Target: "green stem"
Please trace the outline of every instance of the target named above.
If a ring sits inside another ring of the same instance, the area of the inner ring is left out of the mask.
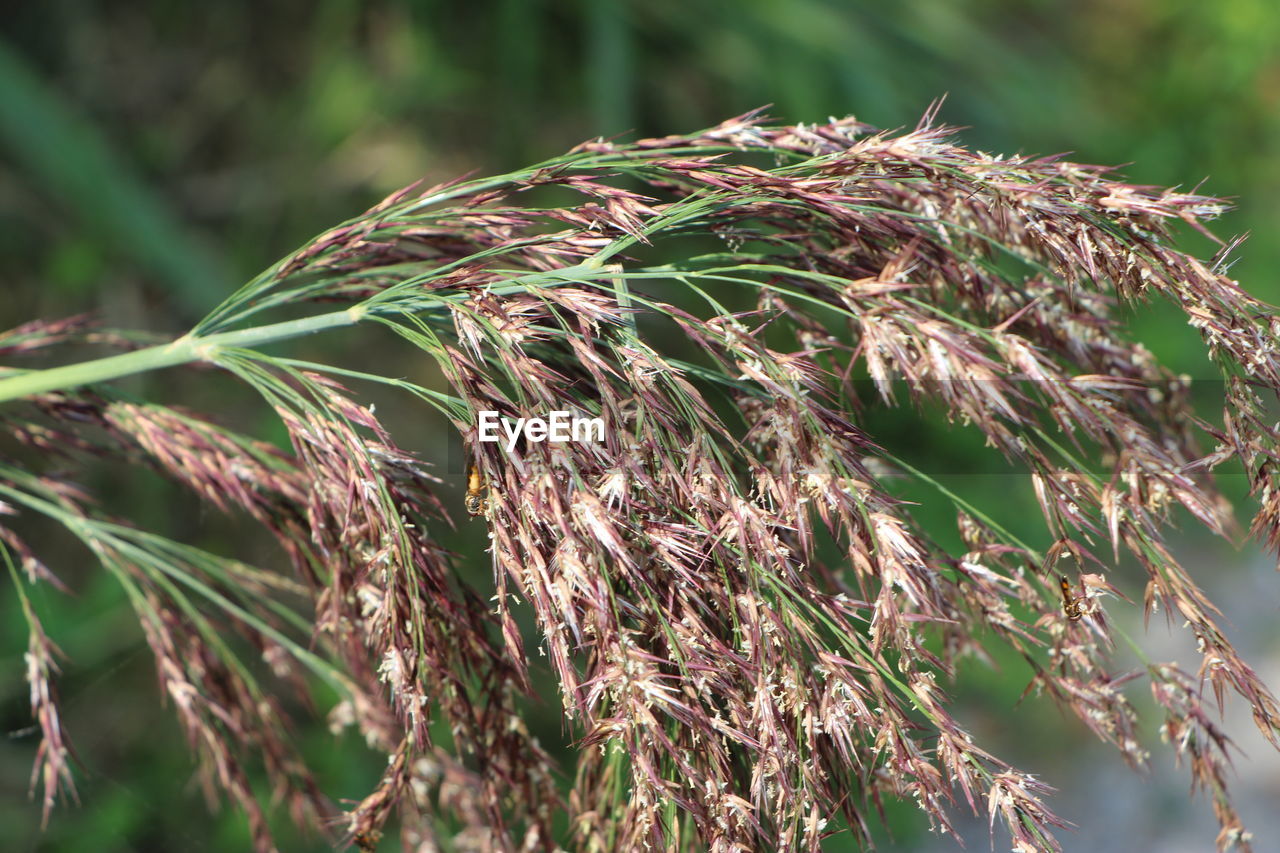
[[[227,347],[253,347],[329,329],[353,325],[368,315],[368,310],[360,305],[345,310],[241,330],[219,333],[201,337],[186,335],[169,343],[131,352],[49,369],[26,372],[0,380],[0,403],[50,391],[64,391],[89,384],[107,381],[130,375],[197,361],[214,361],[218,350]]]

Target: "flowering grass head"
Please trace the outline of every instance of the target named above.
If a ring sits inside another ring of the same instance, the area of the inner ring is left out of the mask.
[[[997,157],[960,148],[929,116],[910,132],[884,133],[853,120],[778,127],[751,113],[700,133],[623,143],[595,140],[528,170],[425,189],[413,186],[312,241],[231,296],[183,339],[82,365],[0,374],[3,428],[42,452],[115,456],[151,467],[280,541],[280,564],[256,568],[150,534],[96,507],[64,462],[57,476],[2,460],[0,498],[7,513],[48,515],[87,545],[125,589],[207,781],[246,810],[258,850],[273,849],[264,807],[246,781],[245,762],[260,764],[294,820],[367,845],[391,824],[415,850],[815,850],[836,830],[866,839],[886,799],[910,800],[943,833],[960,810],[997,817],[1018,851],[1061,850],[1048,786],[988,751],[955,717],[947,693],[959,660],[1003,647],[1027,662],[1029,682],[1139,768],[1148,760],[1132,698],[1144,679],[1161,710],[1168,742],[1212,800],[1223,849],[1249,846],[1228,791],[1228,742],[1209,712],[1232,692],[1249,704],[1262,734],[1276,744],[1280,706],[1218,627],[1221,616],[1165,542],[1177,507],[1217,536],[1232,536],[1231,508],[1213,485],[1215,468],[1243,465],[1258,502],[1250,532],[1272,547],[1280,540],[1277,434],[1263,400],[1280,390],[1280,317],[1225,276],[1226,251],[1204,262],[1171,247],[1170,223],[1202,226],[1225,208],[1214,198],[1122,183],[1103,169],[1055,158]],[[1008,531],[994,511],[943,485],[873,432],[871,413],[913,403],[976,435],[1032,487],[1045,534],[1039,547]],[[487,526],[496,597],[488,601],[432,535],[463,508],[359,399],[362,383],[384,383],[443,413],[462,436],[476,469],[467,506]],[[341,698],[329,715],[389,757],[380,785],[344,812],[318,789],[290,738],[285,712],[249,654],[305,696],[321,681]],[[218,425],[208,416],[126,398],[108,380],[142,370],[212,364],[250,387],[288,430],[284,450]],[[441,387],[263,353],[267,343],[354,324],[397,334],[435,360]],[[1195,411],[1185,381],[1166,369],[1126,330],[1120,306],[1163,298],[1183,310],[1225,378],[1225,413]],[[1162,609],[1196,638],[1204,663],[1195,675],[1160,661],[1117,673],[1111,647],[1121,611]],[[72,778],[69,741],[58,723],[53,646],[30,607],[32,708],[44,737],[37,760],[46,811]],[[479,442],[477,413],[524,418],[568,410],[607,425],[600,442]],[[532,737],[523,715],[529,695],[558,703],[577,749],[560,763]],[[14,358],[90,332],[76,320],[28,324],[0,339],[0,353]],[[908,480],[953,514],[961,546],[914,520],[897,486]],[[54,580],[15,527],[0,528],[17,586]]]

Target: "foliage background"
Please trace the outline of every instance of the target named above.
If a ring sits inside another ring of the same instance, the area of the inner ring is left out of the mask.
[[[1280,50],[1280,14],[1268,0],[904,0],[895,4],[830,0],[499,0],[472,3],[225,0],[215,4],[51,0],[7,13],[0,50],[0,327],[91,310],[112,326],[179,335],[232,288],[306,239],[411,181],[501,171],[551,156],[590,136],[691,131],[767,102],[776,118],[795,122],[851,113],[881,127],[912,126],[933,99],[947,93],[941,120],[965,126],[964,144],[995,152],[1070,153],[1083,162],[1117,164],[1135,182],[1202,187],[1239,205],[1216,229],[1225,236],[1253,231],[1232,272],[1250,291],[1280,302]],[[83,762],[80,807],[61,808],[45,834],[25,791],[34,747],[22,674],[23,631],[12,594],[0,594],[0,807],[10,850],[49,850],[239,850],[248,839],[236,813],[210,814],[190,782],[192,765],[176,725],[159,705],[150,658],[117,589],[79,552],[50,535],[43,553],[78,594],[68,599],[46,590],[36,598],[51,634],[67,653],[61,684],[69,728]],[[1063,787],[1059,811],[1085,827],[1066,849],[1207,850],[1215,830],[1207,803],[1161,818],[1185,793],[1185,779],[1159,754],[1155,779],[1131,777],[1115,756],[1091,751],[1087,734],[1032,698],[1016,705],[1026,673],[1007,666],[997,673],[978,670],[956,687],[977,734],[997,738],[994,751]],[[1228,606],[1241,650],[1273,687],[1280,683],[1273,566],[1254,550],[1187,541],[1190,568]],[[163,483],[103,467],[91,480],[105,506],[173,537],[271,562],[266,544],[240,541],[233,522],[207,514]],[[217,412],[227,422],[273,436],[271,418],[217,379],[176,386],[162,375],[129,379],[133,392]],[[297,736],[310,745],[328,791],[359,800],[381,772],[379,759],[349,739],[337,743],[320,723]],[[1206,376],[1195,336],[1163,305],[1137,308],[1134,320],[1151,349],[1180,371]],[[1235,726],[1255,760],[1241,763],[1242,814],[1261,839],[1280,831],[1266,803],[1280,795],[1275,757],[1250,748],[1249,726]],[[400,441],[457,475],[450,438],[404,400],[376,398]],[[383,366],[413,357],[407,348],[363,331],[299,345],[311,358]],[[902,426],[940,467],[970,451],[956,433],[917,422]],[[907,808],[890,812],[895,849],[932,849]],[[478,584],[489,572],[474,525],[449,541],[474,558]],[[566,744],[551,707],[538,734],[549,744]],[[998,497],[1001,478],[970,475],[972,487]],[[1163,625],[1153,622],[1152,640],[1176,655]],[[318,842],[284,835],[285,849],[311,849]],[[1211,244],[1190,234],[1186,246],[1207,255]],[[987,845],[981,821],[970,844]]]

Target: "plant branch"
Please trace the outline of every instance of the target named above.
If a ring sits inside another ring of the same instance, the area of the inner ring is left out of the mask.
[[[203,337],[184,336],[169,343],[131,352],[59,367],[25,372],[0,380],[0,403],[48,392],[69,390],[86,385],[197,361],[212,361],[220,347],[253,347],[330,329],[354,325],[369,314],[366,309],[358,305],[345,310],[235,331],[219,333]]]

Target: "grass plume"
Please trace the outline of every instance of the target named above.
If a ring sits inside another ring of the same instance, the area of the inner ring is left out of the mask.
[[[117,456],[151,467],[281,542],[283,565],[256,568],[152,535],[97,510],[64,461],[56,477],[0,460],[0,498],[6,511],[48,515],[87,545],[128,591],[169,696],[210,783],[246,811],[258,850],[274,849],[263,807],[245,782],[244,762],[258,761],[295,821],[370,847],[394,814],[405,843],[418,850],[814,850],[841,826],[867,841],[884,799],[913,800],[931,825],[949,833],[956,808],[999,817],[1019,851],[1060,850],[1046,785],[987,751],[952,715],[945,690],[959,659],[1001,644],[1027,660],[1032,683],[1138,767],[1147,760],[1127,693],[1144,677],[1165,716],[1164,733],[1213,801],[1221,849],[1250,847],[1226,786],[1226,740],[1206,709],[1236,693],[1276,745],[1280,706],[1217,626],[1220,615],[1164,542],[1176,506],[1220,537],[1232,536],[1231,510],[1211,478],[1227,462],[1244,466],[1258,502],[1251,533],[1274,548],[1280,541],[1277,436],[1263,400],[1280,390],[1280,316],[1223,274],[1227,252],[1203,262],[1171,246],[1169,223],[1202,226],[1225,208],[1214,198],[1122,183],[1104,169],[1055,158],[995,157],[961,148],[928,116],[912,131],[887,134],[853,120],[777,127],[750,113],[700,133],[623,143],[595,140],[528,170],[425,189],[413,186],[310,242],[229,297],[181,340],[80,365],[0,373],[3,429],[49,454]],[[1051,545],[1037,550],[882,446],[864,425],[867,407],[937,404],[956,428],[974,431],[1032,482]],[[461,510],[441,501],[438,481],[393,438],[349,386],[387,382],[451,418],[486,479],[496,600],[485,602],[430,533]],[[303,696],[317,677],[341,695],[331,721],[356,727],[390,761],[379,787],[343,814],[317,788],[289,739],[279,703],[240,657],[248,647]],[[108,380],[150,369],[213,364],[254,390],[289,432],[288,451],[229,430],[203,415],[125,398]],[[262,353],[262,344],[356,324],[394,332],[435,359],[448,382],[442,389]],[[1218,421],[1192,409],[1187,387],[1126,332],[1118,306],[1161,297],[1183,309],[1225,378],[1227,409]],[[1205,661],[1196,676],[1159,661],[1134,674],[1113,671],[1110,607],[1179,615]],[[566,409],[606,420],[602,444],[525,443],[510,452],[474,440],[479,410],[519,417]],[[576,751],[573,767],[558,766],[524,725],[521,697],[539,694],[515,611],[532,614]],[[32,706],[45,740],[38,757],[46,809],[70,777],[68,743],[57,723],[51,643],[30,614]],[[918,480],[954,510],[964,551],[948,550],[908,515],[886,472]],[[94,333],[84,319],[30,323],[0,338],[0,354],[14,358]],[[17,586],[54,579],[19,534],[2,529]],[[1078,565],[1080,620],[1065,619],[1059,581],[1066,560]],[[1123,552],[1143,574],[1119,571]],[[435,718],[451,736],[432,740]]]

